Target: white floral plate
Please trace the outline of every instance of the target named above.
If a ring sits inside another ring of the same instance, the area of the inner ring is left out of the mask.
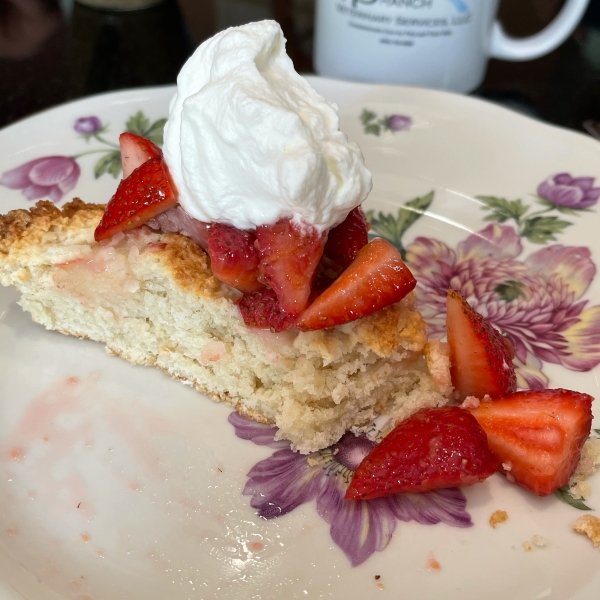
[[[594,600],[600,591],[600,551],[571,528],[583,509],[600,509],[600,476],[591,479],[592,493],[586,500],[534,497],[497,475],[474,488],[360,503],[344,503],[341,498],[348,477],[371,443],[351,438],[306,460],[273,440],[273,429],[253,425],[151,368],[140,368],[106,355],[100,345],[45,331],[20,311],[15,291],[0,289],[0,599],[153,600],[165,599],[370,598],[532,600],[544,598]],[[374,232],[391,240],[405,253],[420,283],[421,307],[435,336],[443,335],[443,300],[447,286],[458,288],[514,342],[521,386],[563,386],[598,396],[597,366],[600,361],[600,289],[595,266],[600,257],[598,198],[600,194],[600,144],[581,135],[548,126],[487,103],[461,96],[418,89],[351,84],[314,78],[316,89],[340,105],[342,129],[360,145],[374,174],[374,189],[367,205]],[[0,132],[0,212],[31,206],[34,199],[47,196],[60,204],[75,195],[91,202],[105,202],[114,192],[119,174],[118,135],[125,127],[160,140],[172,87],[119,92],[78,101],[29,118]],[[505,510],[509,519],[493,528],[488,521],[495,510]]]

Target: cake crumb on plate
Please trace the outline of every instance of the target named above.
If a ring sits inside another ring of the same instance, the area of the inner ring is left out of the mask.
[[[461,405],[461,408],[467,409],[472,408],[478,408],[480,405],[480,401],[477,397],[473,396],[467,396]]]
[[[575,521],[573,528],[575,532],[589,537],[595,547],[600,547],[600,518],[592,515],[583,515]]]
[[[530,552],[536,548],[542,548],[548,545],[547,540],[543,536],[539,535],[534,535],[531,540],[528,540],[522,543],[523,548],[526,552]]]
[[[569,489],[569,494],[576,500],[587,499],[591,491],[591,485],[585,480],[597,470],[600,465],[600,438],[596,438],[592,437],[586,441],[582,450],[581,458],[575,470],[568,483]]]
[[[508,515],[506,511],[502,510],[497,510],[492,513],[489,520],[489,523],[494,530],[498,524],[504,522],[508,519]]]

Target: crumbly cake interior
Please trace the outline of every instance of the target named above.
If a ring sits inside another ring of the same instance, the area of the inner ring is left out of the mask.
[[[107,242],[95,243],[92,235],[104,208],[75,200],[59,210],[51,202],[39,202],[31,211],[17,210],[0,218],[0,283],[15,286],[22,294],[20,305],[45,328],[104,343],[108,352],[140,365],[155,365],[176,379],[188,382],[217,401],[223,401],[249,417],[279,427],[279,438],[290,440],[295,449],[305,454],[332,444],[351,428],[357,431],[383,412],[399,420],[421,407],[444,405],[452,392],[447,345],[426,340],[424,321],[416,310],[414,292],[399,303],[366,318],[327,331],[274,333],[246,327],[234,302],[239,294],[211,275],[207,253],[183,235],[158,233],[144,226],[126,234],[118,234]]]

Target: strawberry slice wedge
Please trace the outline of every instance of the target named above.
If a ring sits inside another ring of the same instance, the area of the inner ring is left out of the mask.
[[[458,291],[449,290],[447,297],[447,336],[450,349],[452,382],[462,398],[470,395],[482,398],[487,394],[492,397],[498,396],[516,391],[516,376],[512,360],[514,355],[512,345],[480,314],[473,310]]]
[[[125,180],[137,168],[151,158],[158,158],[162,157],[162,152],[160,148],[150,140],[136,134],[129,132],[123,132],[119,138],[123,176]]]
[[[324,255],[333,261],[335,264],[344,269],[348,267],[355,258],[358,251],[368,243],[368,228],[366,216],[360,206],[352,210],[342,223],[330,230],[324,251]]]
[[[322,256],[327,235],[321,234],[312,226],[307,224],[299,224],[286,217],[271,225],[257,226],[256,233],[257,247],[260,259],[261,281],[275,291],[283,311],[289,316],[297,317],[307,305],[311,291],[311,287],[317,267]]]
[[[298,329],[305,331],[332,327],[352,321],[371,314],[404,298],[416,285],[416,281],[395,247],[382,238],[376,238],[359,251],[355,259],[346,269],[300,316],[296,325]]]
[[[101,220],[95,231],[94,237],[97,242],[111,237],[118,232],[130,230],[140,226],[153,217],[171,208],[177,204],[177,195],[165,163],[161,158],[152,158],[145,162],[132,173],[128,178],[121,181],[116,192],[107,205]]]
[[[211,267],[214,275],[223,282],[243,292],[255,292],[265,287],[258,280],[259,257],[255,247],[255,236],[253,232],[240,230],[230,225],[218,223],[211,227],[207,250],[211,260]]]
[[[377,446],[365,457],[355,472],[345,495],[346,499],[369,499],[397,493],[411,493],[426,492],[441,488],[475,484],[484,480],[496,472],[496,461],[487,444],[486,434],[473,416],[467,411],[459,407],[423,408],[401,423]]]
[[[521,391],[485,402],[470,411],[487,434],[489,447],[496,457],[498,467],[511,480],[541,496],[549,495],[568,482],[580,459],[582,447],[590,433],[592,420],[591,404],[594,398],[586,394],[562,389]]]
[[[267,288],[261,291],[246,294],[236,302],[239,308],[246,326],[253,328],[268,329],[276,333],[293,328],[295,319],[285,314],[282,310],[275,292],[271,289]]]

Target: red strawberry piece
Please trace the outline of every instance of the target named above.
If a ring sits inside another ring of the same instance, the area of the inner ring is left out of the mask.
[[[162,151],[158,146],[146,138],[130,132],[123,132],[119,138],[123,175],[123,179],[127,178],[134,170],[151,158],[158,158],[162,157]]]
[[[487,394],[493,397],[516,391],[516,378],[514,366],[512,361],[514,354],[511,344],[480,314],[473,310],[458,291],[449,290],[447,297],[447,336],[450,349],[452,383],[463,398],[470,395],[482,398]]]
[[[582,447],[590,433],[592,420],[591,404],[594,399],[589,395],[562,389],[521,391],[485,402],[470,411],[487,434],[489,447],[496,457],[498,467],[511,480],[541,496],[549,495],[568,482],[580,459]]]
[[[218,223],[211,228],[207,251],[211,259],[211,267],[214,275],[220,280],[243,292],[256,292],[265,286],[258,281],[259,256],[255,247],[255,236],[253,232],[240,230],[230,225]]]
[[[496,471],[496,461],[487,444],[485,432],[468,411],[458,407],[423,408],[401,423],[376,447],[363,460],[355,472],[345,495],[345,499],[369,499],[397,493],[411,493],[426,492],[441,488],[475,484],[486,479]]]
[[[416,285],[416,281],[395,247],[381,238],[375,238],[358,252],[356,258],[351,264],[300,316],[296,325],[298,329],[306,331],[327,328],[353,321],[371,314],[404,298]]]
[[[280,332],[294,327],[294,318],[285,314],[282,310],[276,295],[272,289],[265,289],[262,291],[246,294],[236,302],[248,327],[257,328],[269,328],[275,332]]]
[[[360,206],[352,210],[343,222],[329,231],[328,238],[324,251],[324,255],[331,259],[337,265],[345,269],[355,258],[358,251],[368,243],[368,228],[366,216]]]
[[[284,312],[290,316],[298,316],[307,305],[315,272],[323,253],[326,237],[310,225],[297,223],[286,217],[273,225],[258,226],[256,230],[257,247],[260,258],[261,281],[275,291]]]
[[[116,232],[129,230],[139,227],[151,218],[167,210],[177,204],[177,195],[166,166],[162,158],[152,158],[135,170],[128,178],[121,181],[116,192],[107,205],[102,218],[95,231],[95,240],[99,241],[112,237]]]

